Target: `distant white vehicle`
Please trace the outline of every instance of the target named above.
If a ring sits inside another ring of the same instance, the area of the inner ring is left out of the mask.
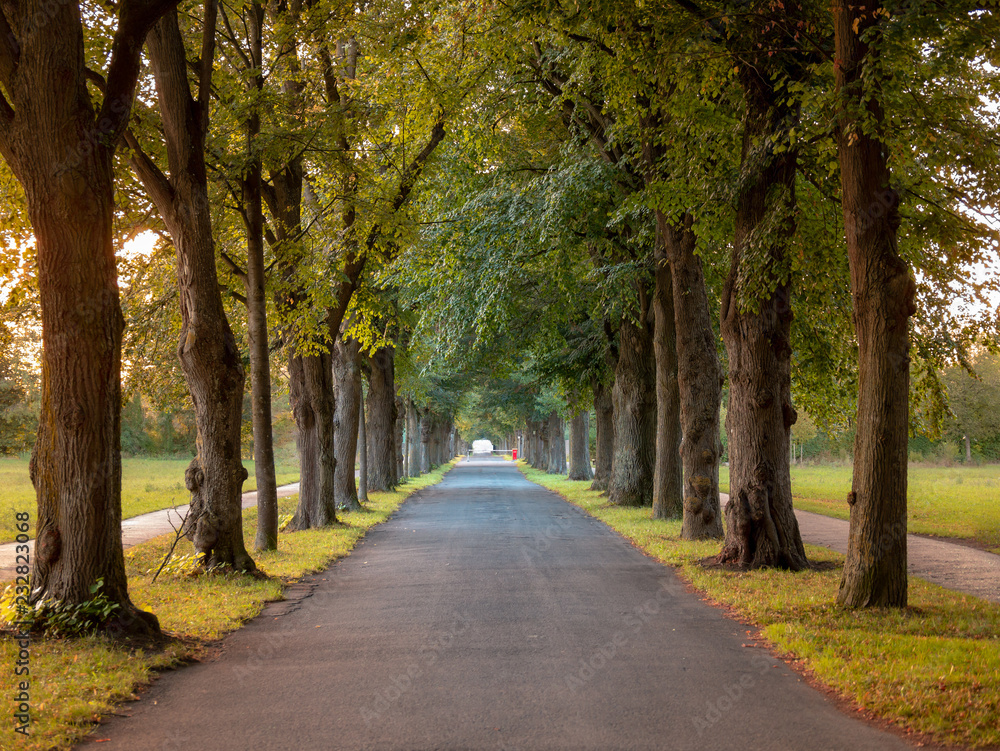
[[[472,454],[491,454],[493,450],[493,445],[491,441],[484,439],[472,441]]]

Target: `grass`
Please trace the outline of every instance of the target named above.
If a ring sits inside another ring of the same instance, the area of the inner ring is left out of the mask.
[[[123,519],[189,502],[189,494],[184,485],[184,472],[191,459],[153,458],[124,458],[122,464],[122,501]],[[1,457],[0,463],[0,544],[15,540],[14,512],[30,511],[34,527],[36,505],[35,492],[29,478],[27,458]],[[297,481],[299,473],[297,463],[276,465],[278,485]],[[244,491],[256,490],[253,461],[243,461],[249,475],[244,485]]]
[[[439,481],[450,465],[410,481],[392,493],[370,493],[370,503],[364,511],[341,514],[338,527],[280,534],[278,551],[254,554],[256,565],[270,577],[264,580],[236,574],[192,575],[181,570],[160,575],[155,584],[150,581],[172,540],[172,534],[158,537],[130,548],[125,554],[131,597],[137,605],[156,614],[163,629],[175,638],[160,650],[130,650],[103,637],[40,640],[31,644],[30,653],[32,722],[28,739],[14,737],[11,712],[6,710],[0,734],[0,748],[15,748],[33,751],[68,748],[84,737],[101,715],[111,712],[115,704],[133,698],[137,689],[151,680],[155,672],[194,659],[205,652],[213,642],[259,613],[268,601],[281,600],[284,586],[348,553],[369,528],[386,520],[409,494]],[[6,667],[0,673],[0,692],[10,708],[16,692],[14,672]],[[11,666],[16,661],[16,645],[8,633],[0,641],[0,665]],[[256,509],[244,510],[244,535],[248,550],[252,550],[256,521]],[[280,514],[292,514],[297,502],[297,495],[279,500]],[[183,541],[175,555],[181,556],[193,552],[190,543]]]
[[[719,552],[720,542],[686,542],[679,540],[680,522],[651,520],[649,508],[620,508],[607,505],[606,498],[588,489],[589,482],[575,482],[520,465],[527,478],[551,489],[609,525],[653,557],[677,568],[679,574],[712,600],[731,608],[740,618],[759,627],[776,651],[814,675],[818,680],[858,706],[907,730],[932,735],[937,742],[983,748],[1000,744],[1000,606],[911,578],[908,608],[853,611],[837,607],[834,602],[843,563],[841,554],[807,544],[809,560],[826,568],[795,573],[765,570],[739,572],[705,567],[698,562]]]
[[[910,465],[908,476],[908,530],[914,533],[971,540],[995,553],[1000,553],[1000,464],[977,467],[931,467]],[[852,466],[808,466],[793,466],[791,472],[795,508],[848,520],[849,512],[846,497],[851,488]],[[728,466],[720,469],[720,487],[727,493],[729,488]]]

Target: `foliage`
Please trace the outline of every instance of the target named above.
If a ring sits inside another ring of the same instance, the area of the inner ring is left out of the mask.
[[[76,604],[50,599],[42,599],[29,606],[17,605],[16,588],[12,585],[7,586],[0,597],[0,626],[5,624],[8,628],[16,626],[23,632],[36,632],[54,638],[76,637],[91,634],[103,629],[106,623],[120,607],[119,603],[110,601],[101,590],[104,583],[100,577],[90,588],[91,598]]]

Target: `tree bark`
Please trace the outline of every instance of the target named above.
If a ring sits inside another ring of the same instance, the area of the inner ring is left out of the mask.
[[[550,439],[551,427],[548,420],[540,420],[538,423],[537,433],[538,447],[534,466],[539,470],[547,471],[550,459]]]
[[[428,473],[431,469],[432,459],[431,455],[433,428],[433,417],[432,413],[425,411],[422,415],[420,421],[421,464],[421,473]]]
[[[548,419],[549,451],[548,462],[546,472],[552,474],[566,474],[566,453],[564,421],[557,411],[553,410]]]
[[[787,131],[797,119],[797,113],[789,110],[773,87],[772,68],[762,56],[755,57],[759,66],[741,65],[739,75],[746,103],[741,163],[741,186],[737,196],[735,236],[730,271],[723,290],[721,327],[729,362],[730,390],[727,426],[730,458],[730,501],[726,508],[726,537],[719,561],[745,567],[770,566],[798,570],[808,565],[792,505],[789,462],[789,431],[796,418],[790,395],[790,355],[791,291],[786,272],[782,271],[787,245],[794,231],[796,152],[788,142]],[[765,298],[745,288],[745,278],[760,274],[775,290]],[[753,273],[743,267],[752,242],[754,255],[764,254],[764,269],[756,259]],[[788,147],[780,153],[772,153],[775,141]]]
[[[396,474],[394,478],[394,485],[397,485],[407,477],[406,466],[406,453],[404,444],[404,440],[406,421],[406,410],[404,400],[397,394],[394,401],[396,412],[396,419],[394,437],[395,441],[394,448],[394,452],[396,460]]]
[[[419,414],[412,399],[406,399],[406,410],[408,446],[409,455],[408,462],[409,477],[418,477],[421,473],[422,464],[421,459],[421,434]]]
[[[640,305],[640,323],[624,321],[619,331],[619,353],[612,396],[614,404],[614,456],[609,491],[609,502],[616,505],[631,506],[649,506],[652,501],[656,438],[656,378],[652,334],[648,323],[649,302],[643,290]]]
[[[381,347],[369,357],[369,389],[366,407],[367,464],[368,490],[378,492],[392,491],[395,487],[396,460],[395,455],[395,434],[396,418],[393,350],[389,347]]]
[[[568,479],[584,481],[593,479],[593,473],[590,460],[589,441],[589,410],[581,409],[571,418],[570,437],[570,459]]]
[[[672,275],[682,442],[680,449],[683,468],[683,518],[681,538],[691,540],[723,537],[723,531],[718,479],[721,444],[719,437],[719,419],[723,376],[719,361],[701,260],[695,253],[696,239],[693,229],[693,218],[689,213],[677,224],[668,223],[662,212],[657,212],[657,220],[664,238]]]
[[[241,488],[247,474],[240,457],[244,373],[241,358],[222,303],[217,274],[204,153],[208,124],[209,94],[216,8],[212,1],[206,2],[203,46],[207,52],[202,61],[198,101],[193,100],[188,84],[188,64],[175,10],[165,15],[147,37],[150,64],[155,78],[170,173],[169,180],[133,141],[132,164],[157,208],[175,245],[182,326],[178,354],[194,404],[198,433],[198,454],[185,473],[185,482],[192,498],[185,528],[205,566],[225,565],[244,572],[257,570],[244,545],[242,525]]]
[[[334,492],[337,509],[356,510],[360,509],[355,473],[355,460],[358,448],[362,375],[358,360],[360,351],[360,343],[352,338],[345,341],[341,338],[336,342],[333,354],[333,372],[336,406],[334,417],[334,446],[336,462],[334,476]]]
[[[141,46],[148,30],[173,3],[122,3],[107,74],[104,102],[96,112],[88,91],[84,56],[84,32],[77,4],[3,3],[0,12],[0,153],[23,187],[35,237],[42,325],[41,406],[36,442],[29,468],[37,499],[36,539],[29,600],[56,599],[75,605],[93,599],[92,585],[103,580],[101,593],[119,607],[100,627],[110,634],[151,634],[160,632],[156,617],[135,607],[128,594],[121,540],[120,370],[123,326],[113,243],[114,183],[113,156],[130,114],[141,63]],[[37,27],[37,17],[48,22],[43,32]],[[17,523],[30,524],[18,514]]]
[[[298,430],[297,443],[300,459],[300,493],[295,514],[288,527],[292,532],[336,524],[335,485],[336,463],[334,452],[334,427],[335,401],[333,397],[331,356],[327,353],[309,356],[293,355],[289,367],[289,384],[290,400]]]
[[[368,461],[368,438],[366,425],[365,404],[365,399],[362,392],[362,396],[359,400],[359,428],[358,451],[359,478],[358,493],[360,503],[366,503],[369,501],[368,494],[368,473],[367,469]]]
[[[614,414],[612,394],[612,390],[595,378],[593,385],[596,437],[594,479],[590,489],[607,492],[612,472],[614,453]]]
[[[908,266],[898,253],[897,234],[899,223],[898,194],[891,188],[887,146],[879,139],[886,123],[880,100],[861,87],[864,68],[873,63],[878,52],[861,39],[868,32],[878,35],[880,2],[858,6],[839,0],[834,5],[837,88],[843,96],[837,132],[842,188],[842,202],[854,306],[854,324],[858,342],[859,390],[852,489],[848,497],[850,516],[848,550],[837,600],[848,607],[907,606],[907,466],[908,462],[909,318],[915,311],[915,284]]]
[[[679,519],[683,514],[682,491],[682,468],[680,456],[681,431],[680,424],[680,400],[678,386],[677,344],[672,276],[666,256],[663,233],[659,232],[654,252],[655,272],[655,287],[652,304],[655,319],[653,340],[656,374],[656,416],[655,458],[652,493],[653,519]]]
[[[266,313],[262,188],[262,166],[256,142],[260,133],[261,123],[259,110],[253,106],[246,123],[247,141],[247,171],[242,182],[244,212],[247,236],[247,267],[245,281],[247,303],[251,383],[251,408],[253,429],[257,506],[258,511],[255,547],[257,551],[277,549],[278,533],[278,507],[273,445],[269,340]],[[264,89],[261,59],[263,7],[255,1],[247,9],[250,61],[254,71],[250,88],[251,96],[257,96]]]

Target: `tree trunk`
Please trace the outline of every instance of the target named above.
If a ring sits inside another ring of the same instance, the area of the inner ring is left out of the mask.
[[[359,402],[359,430],[358,449],[359,481],[358,490],[359,502],[364,503],[369,502],[368,494],[368,474],[367,470],[368,460],[368,438],[366,425],[365,402],[363,392]]]
[[[375,351],[369,359],[370,372],[366,414],[367,458],[368,490],[378,492],[392,491],[395,487],[394,479],[396,467],[395,452],[395,434],[396,418],[393,351],[388,347],[382,347]]]
[[[643,298],[640,308],[640,324],[624,321],[619,331],[619,354],[613,390],[614,414],[614,458],[609,490],[609,502],[616,505],[631,506],[647,506],[652,504],[653,480],[656,438],[656,378],[652,334],[645,322],[648,317],[648,302]]]
[[[360,510],[355,473],[355,462],[358,446],[362,376],[358,361],[360,350],[360,342],[349,338],[346,342],[339,338],[335,345],[332,359],[336,406],[334,418],[334,449],[336,461],[334,476],[334,492],[337,509]]]
[[[113,240],[114,188],[113,154],[130,114],[141,63],[141,47],[147,31],[172,4],[154,2],[143,8],[132,2],[122,3],[121,13],[130,23],[116,30],[106,77],[108,89],[98,112],[89,96],[83,52],[84,32],[77,3],[6,2],[0,13],[5,32],[0,38],[0,153],[23,187],[35,237],[42,326],[41,407],[36,441],[29,468],[37,499],[36,538],[29,600],[56,599],[75,605],[93,599],[92,585],[103,580],[101,593],[119,607],[100,627],[111,634],[158,634],[157,618],[135,607],[128,594],[121,540],[120,388],[122,319]],[[28,513],[12,520],[28,529]],[[18,576],[28,578],[19,565]]]
[[[682,468],[680,456],[681,431],[678,380],[677,344],[672,277],[663,244],[665,240],[660,231],[654,254],[655,269],[655,288],[652,304],[655,322],[653,340],[656,373],[655,377],[657,414],[652,501],[654,519],[673,519],[682,517]]]
[[[972,460],[971,441],[968,433],[963,435],[963,441],[965,449],[965,459],[967,464],[971,464]]]
[[[300,488],[297,508],[289,527],[292,532],[336,524],[335,487],[334,425],[335,405],[332,387],[332,368],[330,354],[307,356],[292,356],[289,368],[289,386],[290,400],[298,430],[297,442],[300,459]]]
[[[433,428],[433,415],[429,412],[425,411],[421,417],[420,424],[421,460],[420,465],[422,474],[431,471],[431,455]]]
[[[394,436],[395,440],[394,451],[396,459],[396,473],[393,484],[398,485],[407,475],[405,463],[406,463],[406,452],[404,444],[404,440],[406,421],[406,412],[404,400],[398,394],[395,398],[396,419]]]
[[[612,472],[614,453],[614,413],[611,389],[595,378],[593,385],[596,437],[594,479],[590,489],[607,492]]]
[[[255,546],[257,551],[277,549],[278,531],[278,508],[273,446],[269,341],[266,313],[262,191],[262,168],[257,143],[261,126],[259,110],[253,107],[246,123],[248,166],[242,184],[248,260],[245,280],[247,304],[251,383],[251,408],[253,431],[257,505],[258,512]],[[263,9],[259,3],[252,3],[247,12],[250,60],[254,70],[250,87],[252,97],[264,89],[261,56]]]
[[[852,489],[848,497],[851,508],[848,549],[837,601],[849,607],[893,606],[904,607],[907,603],[907,500],[909,349],[908,322],[915,309],[915,283],[897,248],[898,195],[891,187],[887,148],[878,138],[886,123],[876,85],[873,96],[861,82],[866,65],[877,73],[876,52],[862,39],[866,32],[878,34],[881,4],[854,6],[840,0],[834,4],[837,88],[844,96],[837,133],[842,186],[842,202],[854,306],[854,323],[858,342],[859,390]]]
[[[550,460],[550,444],[551,426],[547,420],[540,420],[538,423],[538,449],[534,466],[538,469],[543,471],[547,471]]]
[[[570,459],[568,479],[584,481],[593,479],[593,474],[590,461],[589,440],[589,410],[581,409],[571,418],[570,437]]]
[[[411,399],[407,399],[406,407],[407,430],[409,455],[408,462],[409,477],[418,477],[421,473],[421,434],[419,414],[414,403]]]
[[[791,293],[783,262],[794,228],[796,152],[788,142],[787,131],[798,119],[773,89],[766,58],[757,57],[762,67],[741,66],[739,75],[746,102],[742,151],[741,186],[737,196],[735,236],[730,270],[722,295],[721,327],[729,362],[730,390],[727,426],[730,460],[730,501],[726,509],[726,537],[719,561],[745,567],[771,566],[797,570],[808,565],[792,505],[789,460],[789,430],[797,417],[790,398],[790,353]],[[762,275],[775,289],[765,300],[745,281]],[[743,267],[752,242],[755,256],[753,273]],[[788,147],[779,153],[772,152],[772,144],[778,142]]]
[[[547,468],[547,473],[556,474],[566,474],[566,452],[564,423],[558,412],[553,409],[548,419],[549,453]]]
[[[723,377],[716,348],[716,336],[713,330],[701,260],[695,253],[696,239],[692,226],[693,218],[689,213],[678,225],[668,223],[664,215],[658,211],[657,220],[664,238],[672,275],[682,442],[680,449],[684,477],[682,538],[690,540],[723,537],[723,531],[718,479],[721,444],[719,437],[719,418]]]
[[[150,63],[155,79],[170,171],[170,180],[140,151],[133,155],[132,164],[157,207],[175,245],[182,326],[178,353],[194,404],[198,433],[198,454],[186,471],[185,482],[192,498],[185,528],[205,566],[226,565],[241,571],[253,571],[257,568],[245,548],[242,527],[241,488],[247,474],[240,457],[244,372],[240,355],[225,313],[218,282],[203,148],[208,128],[207,101],[193,100],[188,85],[187,57],[174,10],[158,23],[146,40]],[[206,3],[206,29],[214,29],[215,5]],[[207,96],[208,81],[203,78],[201,94]]]

